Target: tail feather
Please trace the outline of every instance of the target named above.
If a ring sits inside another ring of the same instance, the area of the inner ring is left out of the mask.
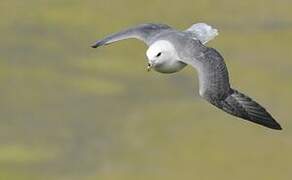
[[[270,128],[280,130],[282,129],[279,123],[277,123],[275,119],[260,105],[249,97],[241,93],[236,90],[232,90],[231,94],[224,99],[226,100],[221,101],[221,106],[220,108],[224,110],[226,112],[233,115],[244,119],[261,125]]]
[[[190,32],[193,36],[194,38],[199,40],[204,44],[205,44],[216,37],[218,34],[218,30],[207,24],[203,23],[197,23],[195,24],[194,24],[185,31],[186,32]]]

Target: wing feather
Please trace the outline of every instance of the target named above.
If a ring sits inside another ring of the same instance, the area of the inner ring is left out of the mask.
[[[280,125],[261,105],[254,101],[249,97],[231,88],[229,82],[229,77],[227,68],[223,58],[215,49],[206,47],[197,43],[197,44],[193,46],[196,49],[192,49],[193,53],[191,58],[185,58],[183,62],[191,65],[197,69],[199,77],[200,95],[209,102],[219,108],[228,113],[241,118],[261,125],[270,128],[279,130],[282,129]],[[187,54],[189,55],[192,53],[188,52]]]
[[[220,101],[220,105],[218,107],[228,113],[233,115],[244,119],[261,125],[267,127],[274,129],[280,130],[282,129],[280,125],[271,115],[271,114],[266,111],[266,109],[256,102],[249,97],[245,95],[244,94],[232,89],[226,99]]]
[[[91,47],[96,48],[100,46],[102,46],[110,44],[114,42],[130,38],[134,38],[138,39],[142,41],[148,45],[152,42],[153,37],[163,31],[171,29],[172,28],[167,25],[161,24],[143,24],[123,30],[119,32],[112,34],[102,39],[96,41]]]
[[[192,66],[197,70],[199,78],[200,94],[204,99],[222,98],[226,97],[230,89],[229,78],[228,71],[226,65],[222,56],[215,49],[204,46],[197,41],[195,41],[194,47],[189,51],[193,50],[194,54],[188,53],[186,54],[193,56],[190,58],[182,58],[183,62]],[[199,51],[198,53],[198,49],[200,49]]]

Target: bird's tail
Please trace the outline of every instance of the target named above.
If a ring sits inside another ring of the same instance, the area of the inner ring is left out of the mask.
[[[260,105],[249,97],[237,91],[232,89],[230,94],[225,100],[220,102],[222,103],[220,108],[224,110],[226,112],[233,115],[244,119],[261,125],[272,129],[280,130],[282,129],[279,123],[277,123],[275,119]]]
[[[218,34],[218,30],[207,24],[203,23],[198,23],[194,24],[186,30],[184,31],[191,33],[194,38],[199,40],[204,44],[205,44],[216,37]]]

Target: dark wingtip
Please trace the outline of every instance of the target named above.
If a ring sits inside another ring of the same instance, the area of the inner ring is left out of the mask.
[[[95,48],[99,47],[96,45],[91,45],[90,47]]]
[[[99,46],[99,43],[97,42],[93,44],[89,47],[96,48]]]
[[[96,48],[103,45],[105,43],[102,41],[96,41],[95,43],[91,45],[92,48]]]
[[[282,130],[282,128],[280,124],[276,123],[273,127],[270,128],[277,130]]]
[[[270,123],[265,125],[263,126],[265,126],[272,129],[277,130],[282,130],[282,128],[280,124],[275,120],[272,118]]]

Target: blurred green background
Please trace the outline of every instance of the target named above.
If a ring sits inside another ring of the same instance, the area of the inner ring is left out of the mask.
[[[0,5],[0,27],[1,31],[0,56],[0,179],[31,180],[47,179],[62,180],[151,180],[199,179],[204,180],[244,180],[248,179],[265,180],[290,180],[292,176],[292,123],[291,119],[292,95],[292,53],[291,49],[292,31],[292,0],[247,0],[243,1],[223,0],[187,0],[183,1],[157,0],[142,1],[130,0],[119,1],[107,0],[51,0],[43,1],[31,0],[21,1],[17,0],[5,1],[1,0]],[[184,29],[197,22],[206,22],[219,29],[220,35],[207,45],[219,50],[224,57],[228,66],[233,86],[252,97],[266,107],[283,126],[283,131],[270,130],[228,115],[207,103],[198,96],[198,85],[196,72],[189,67],[178,73],[170,75],[146,72],[146,45],[136,40],[123,41],[105,48],[93,49],[89,47],[92,42],[109,34],[131,26],[147,22],[159,22],[168,24],[179,29]]]

